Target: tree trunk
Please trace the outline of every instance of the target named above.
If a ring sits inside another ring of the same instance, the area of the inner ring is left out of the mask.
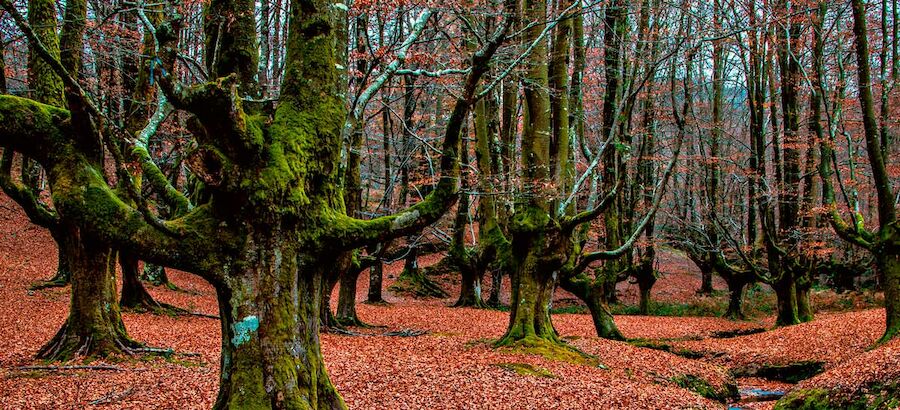
[[[697,293],[703,295],[711,295],[713,292],[713,275],[711,271],[701,271],[701,286]]]
[[[485,307],[485,303],[482,298],[482,278],[481,271],[473,266],[468,266],[464,267],[460,267],[461,279],[462,281],[461,286],[460,295],[453,307]]]
[[[745,284],[744,282],[733,279],[730,280],[726,277],[726,281],[729,291],[729,303],[726,311],[722,317],[732,320],[744,320],[745,316],[742,309],[742,302]]]
[[[585,303],[590,311],[597,335],[602,338],[613,340],[624,340],[625,338],[618,329],[607,303],[602,281],[593,280],[587,275],[583,274],[575,278],[562,278],[560,285],[563,289],[573,294]]]
[[[340,327],[331,308],[331,296],[340,279],[338,275],[332,273],[330,274],[326,274],[324,280],[325,286],[322,293],[322,301],[320,307],[320,324],[323,330],[326,331],[333,327]]]
[[[382,289],[383,283],[383,262],[378,261],[370,268],[369,277],[369,283],[367,299],[367,303],[378,304],[382,304],[387,302],[383,299]]]
[[[798,315],[798,319],[803,323],[812,321],[814,317],[814,310],[812,306],[810,297],[811,283],[797,283],[796,288],[796,292]]]
[[[171,290],[179,290],[178,286],[177,286],[169,280],[166,269],[164,266],[153,264],[145,261],[142,274],[143,279],[148,281],[155,286],[163,286]]]
[[[338,304],[335,317],[336,321],[341,324],[347,326],[364,326],[365,324],[359,319],[355,308],[356,304],[357,282],[361,271],[352,266],[342,270],[339,279],[340,283]]]
[[[613,340],[626,340],[618,329],[608,305],[605,301],[603,296],[603,292],[599,292],[595,290],[591,292],[586,300],[598,337]]]
[[[499,307],[501,303],[500,298],[500,294],[502,287],[503,269],[496,269],[491,272],[491,288],[490,295],[487,301],[487,305],[493,307]]]
[[[545,343],[561,343],[557,333],[553,327],[550,316],[550,306],[555,285],[556,274],[545,268],[540,260],[540,244],[532,244],[517,264],[516,271],[512,276],[512,288],[509,325],[505,335],[499,340],[498,345],[504,345],[523,344],[527,346]],[[513,256],[518,259],[518,254]]]
[[[774,290],[776,295],[777,313],[776,326],[788,326],[800,323],[798,309],[796,285],[793,277],[785,272],[785,277],[778,281],[772,284]]]
[[[68,318],[56,335],[38,351],[37,357],[41,359],[65,361],[78,356],[90,357],[95,356],[105,357],[111,354],[120,354],[140,345],[129,338],[121,318],[119,306],[116,300],[115,256],[113,251],[92,238],[84,238],[78,229],[69,229],[66,241],[80,245],[69,248],[72,273],[72,282],[70,309]]]
[[[421,298],[433,297],[436,298],[444,298],[448,296],[447,292],[442,289],[439,285],[424,275],[424,274],[418,266],[418,250],[414,243],[416,238],[407,238],[408,243],[411,245],[404,262],[404,269],[390,288],[392,291],[408,293]]]
[[[139,261],[136,256],[131,255],[124,251],[118,251],[118,258],[122,273],[122,285],[121,296],[119,304],[122,308],[159,313],[163,313],[164,310],[177,310],[170,306],[157,302],[145,288],[139,276]]]
[[[886,330],[879,342],[882,343],[888,341],[900,333],[900,290],[900,254],[894,253],[883,252],[877,255],[877,264],[882,276],[884,282],[885,298],[886,322]]]
[[[320,299],[325,281],[325,274],[334,264],[317,258],[313,252],[305,253],[272,238],[247,249],[247,270],[217,287],[222,321],[222,350],[220,388],[214,409],[343,409],[347,407],[328,378],[320,348],[319,333]]]

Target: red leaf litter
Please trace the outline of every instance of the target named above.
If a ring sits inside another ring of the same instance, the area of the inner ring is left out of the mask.
[[[605,368],[567,363],[491,348],[488,342],[502,335],[509,317],[502,311],[446,307],[452,300],[411,301],[385,291],[390,306],[358,305],[361,320],[386,328],[360,329],[361,336],[322,334],[322,348],[330,375],[351,409],[652,409],[723,408],[723,404],[705,398],[670,381],[677,376],[692,375],[718,387],[733,381],[725,368],[745,361],[813,358],[829,361],[830,371],[806,383],[826,383],[830,372],[846,368],[855,377],[897,377],[897,344],[863,354],[883,324],[883,312],[871,311],[829,316],[823,315],[814,323],[760,334],[729,339],[709,339],[711,332],[759,327],[760,323],[728,321],[716,318],[616,317],[626,337],[656,339],[702,339],[677,343],[693,349],[723,352],[730,359],[692,360],[661,351],[596,338],[589,314],[554,315],[554,325],[572,345],[598,358]],[[124,371],[68,370],[59,372],[23,370],[23,366],[44,365],[33,360],[34,352],[58,330],[68,311],[68,288],[28,292],[30,283],[51,277],[56,267],[56,249],[46,232],[29,224],[19,208],[5,197],[0,197],[0,409],[156,409],[160,408],[207,409],[214,403],[218,381],[220,332],[218,320],[200,317],[174,317],[127,313],[123,317],[130,336],[150,346],[175,349],[173,358],[129,358],[108,362]],[[197,277],[171,270],[170,279],[187,292],[177,292],[148,285],[150,292],[159,300],[197,312],[217,314],[214,289]],[[497,365],[506,363],[527,364],[547,370],[553,377],[524,375]],[[382,336],[383,331],[403,329],[425,330],[426,334],[415,337]],[[385,269],[387,287],[402,267],[397,262]],[[694,291],[700,282],[695,275],[688,286],[686,276],[675,283]],[[893,370],[868,370],[869,362],[891,363]],[[362,275],[358,300],[364,300],[366,277]],[[440,255],[423,257],[423,266],[441,259]],[[665,278],[659,284],[661,291],[670,291]]]

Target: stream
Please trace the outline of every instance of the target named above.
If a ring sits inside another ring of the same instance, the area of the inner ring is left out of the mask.
[[[774,401],[779,399],[785,395],[784,390],[769,390],[752,387],[742,388],[739,390],[740,394],[740,400],[734,403],[729,404],[728,410],[739,410],[744,409],[740,404],[750,403],[770,401]]]

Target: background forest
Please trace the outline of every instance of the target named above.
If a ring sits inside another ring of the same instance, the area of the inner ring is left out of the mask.
[[[897,1],[680,0],[602,1],[558,0],[381,1],[295,0],[0,0],[0,250],[0,393],[4,408],[292,408],[896,408],[900,403],[900,233],[896,210],[900,200],[900,51]]]

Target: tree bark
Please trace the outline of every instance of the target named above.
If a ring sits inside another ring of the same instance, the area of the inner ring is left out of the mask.
[[[797,294],[796,284],[792,275],[786,275],[782,279],[772,283],[771,285],[775,292],[776,296],[777,313],[776,326],[787,326],[801,323],[798,311]]]
[[[340,283],[338,303],[335,316],[336,321],[341,324],[347,326],[361,326],[365,325],[359,318],[356,311],[356,302],[357,284],[361,270],[351,265],[347,269],[343,269],[339,279]]]
[[[366,303],[377,304],[381,304],[386,303],[383,297],[382,291],[383,281],[383,261],[379,261],[370,267],[369,278],[369,284]]]
[[[607,301],[600,283],[590,278],[586,275],[581,275],[580,277],[572,278],[563,277],[560,283],[561,287],[567,291],[574,294],[586,304],[590,312],[597,336],[603,338],[611,340],[624,340],[625,338],[618,329],[608,305]]]
[[[315,252],[298,249],[277,236],[265,235],[245,250],[247,268],[217,287],[222,321],[222,350],[220,388],[214,409],[254,408],[265,409],[342,409],[346,406],[328,377],[320,348],[319,331],[320,298],[325,282],[325,274],[333,261],[324,260]]]
[[[900,258],[900,253],[896,253],[896,248],[893,253],[886,252],[876,256],[877,265],[883,278],[885,295],[886,325],[885,334],[881,337],[880,342],[885,342],[900,334],[900,290]],[[894,238],[895,246],[900,242],[900,238]]]
[[[744,320],[745,318],[742,307],[742,301],[744,292],[745,282],[734,279],[725,279],[729,290],[729,303],[725,313],[724,313],[723,317],[731,320]]]
[[[104,357],[113,354],[121,354],[140,345],[132,340],[127,335],[116,298],[117,294],[115,275],[115,254],[108,246],[102,245],[94,238],[84,237],[79,229],[69,229],[67,240],[82,245],[67,249],[72,253],[68,256],[72,263],[72,283],[70,308],[68,318],[56,335],[38,351],[37,357],[41,359],[65,361],[78,356],[90,357],[95,356]]]

